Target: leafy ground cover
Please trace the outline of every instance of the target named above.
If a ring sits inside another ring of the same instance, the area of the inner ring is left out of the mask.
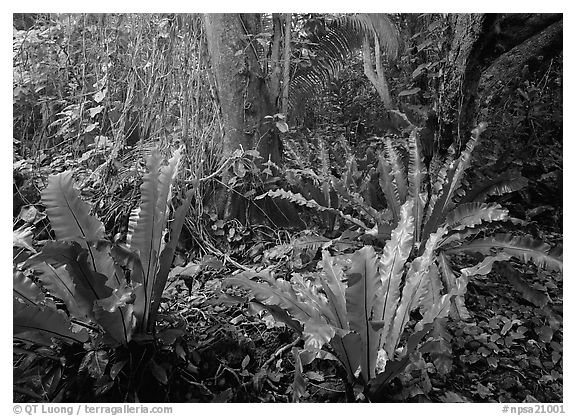
[[[431,365],[425,372],[413,368],[413,378],[405,377],[392,385],[386,395],[386,401],[452,402],[562,402],[563,373],[562,368],[563,331],[562,326],[562,281],[557,272],[536,271],[522,264],[523,277],[549,299],[544,307],[536,306],[522,297],[507,280],[494,273],[469,283],[465,301],[473,323],[449,322],[447,327],[453,351],[452,371],[445,375],[438,374]],[[219,301],[218,289],[221,281],[217,272],[206,271],[190,281],[180,278],[171,287],[177,296],[176,307],[189,323],[193,323],[194,333],[186,338],[189,368],[181,383],[188,386],[183,396],[167,389],[164,397],[180,401],[223,402],[291,402],[293,395],[294,365],[291,347],[302,343],[290,329],[276,325],[270,320],[262,320],[250,306]],[[303,375],[307,382],[307,391],[301,402],[345,402],[345,390],[337,369],[330,361],[318,360],[305,367]]]

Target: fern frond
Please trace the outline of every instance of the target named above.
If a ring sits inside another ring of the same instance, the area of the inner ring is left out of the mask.
[[[71,327],[71,322],[63,311],[59,311],[53,308],[46,306],[27,305],[13,298],[13,335],[15,339],[31,342],[50,347],[54,345],[53,338],[56,338],[67,343],[83,343],[89,340],[89,333],[84,329],[78,332],[74,332]]]
[[[377,293],[374,309],[374,319],[383,322],[381,335],[381,339],[386,339],[393,321],[397,306],[400,300],[400,288],[403,281],[405,264],[412,250],[414,230],[414,219],[412,213],[414,204],[412,200],[408,200],[402,207],[401,218],[396,229],[392,232],[390,240],[385,245],[380,261],[381,291]]]
[[[222,284],[223,288],[230,287],[238,287],[249,291],[254,298],[265,305],[276,305],[287,311],[296,319],[302,323],[306,323],[313,318],[320,319],[320,312],[299,299],[289,282],[282,279],[274,279],[270,276],[266,282],[256,282],[251,278],[261,277],[262,272],[258,274],[250,271],[246,271],[232,277],[225,279]]]
[[[386,137],[385,144],[386,153],[391,169],[391,173],[394,178],[398,199],[402,205],[405,202],[408,194],[408,184],[405,170],[405,166],[400,156],[392,144],[392,141],[390,137]]]
[[[397,194],[391,173],[391,168],[387,160],[383,154],[379,154],[379,159],[378,168],[379,174],[379,183],[386,200],[388,207],[392,213],[394,222],[394,226],[397,224],[400,218],[400,211],[401,203]]]
[[[372,317],[372,310],[376,297],[376,293],[380,290],[381,282],[379,278],[377,258],[375,251],[371,246],[366,246],[353,254],[351,267],[347,274],[348,286],[345,293],[346,301],[346,307],[350,329],[359,334],[361,341],[361,354],[360,365],[363,377],[366,382],[375,376],[376,354],[380,340],[379,332],[371,325]]]
[[[492,179],[483,181],[466,192],[465,196],[462,198],[461,203],[476,202],[481,202],[485,201],[487,197],[494,195],[498,196],[501,195],[514,192],[525,188],[528,184],[528,180],[518,173],[507,173]]]
[[[497,234],[493,236],[471,241],[460,246],[446,251],[446,253],[451,254],[459,252],[476,252],[487,255],[492,255],[494,251],[501,251],[525,262],[532,261],[538,266],[562,271],[562,258],[557,256],[550,250],[550,246],[546,243],[527,237],[519,236],[515,236],[508,234]]]
[[[408,181],[409,185],[408,196],[414,199],[414,203],[413,214],[415,222],[415,237],[416,241],[420,241],[420,236],[422,229],[422,224],[427,196],[427,192],[422,190],[423,184],[423,179],[426,172],[425,166],[422,162],[422,159],[418,141],[416,135],[416,130],[413,130],[408,139],[409,160],[408,171]]]
[[[460,293],[454,296],[452,300],[451,316],[458,320],[468,320],[471,316],[465,305],[464,299],[464,295],[466,292],[466,287],[469,279],[466,276],[456,277],[450,265],[450,262],[447,256],[441,252],[438,257],[438,265],[441,278],[448,292],[456,291]]]
[[[462,182],[466,169],[470,166],[471,160],[471,154],[475,147],[481,133],[486,127],[486,123],[480,123],[478,127],[473,130],[471,137],[456,163],[451,166],[447,173],[445,182],[439,195],[435,192],[432,194],[438,197],[430,201],[432,206],[430,215],[427,219],[423,234],[424,241],[436,227],[443,222],[447,214],[455,205],[455,197],[460,196]]]
[[[46,210],[53,230],[58,240],[65,241],[74,241],[84,248],[88,248],[88,242],[92,242],[102,240],[105,236],[104,227],[101,221],[95,217],[90,215],[91,208],[89,204],[81,200],[79,191],[73,187],[72,172],[67,171],[56,175],[49,176],[47,186],[41,193],[42,203],[46,206]]]
[[[427,283],[426,278],[429,272],[430,267],[435,258],[434,253],[438,242],[446,231],[446,226],[431,235],[426,244],[425,249],[423,254],[413,260],[407,273],[400,302],[396,311],[393,324],[385,342],[385,349],[389,357],[393,357],[394,353],[409,317],[410,312],[420,305],[418,304],[419,296]]]
[[[146,328],[148,324],[152,299],[152,293],[160,263],[160,256],[164,246],[163,234],[165,230],[169,212],[168,205],[171,195],[171,186],[177,174],[182,149],[178,149],[166,165],[162,166],[163,159],[158,150],[154,151],[147,161],[147,167],[148,171],[144,176],[141,188],[141,199],[140,210],[137,216],[131,216],[134,224],[134,231],[130,238],[130,249],[139,253],[143,272],[142,281],[137,282],[144,285],[144,296],[137,297],[135,306],[138,322]],[[143,314],[139,316],[141,309]]]
[[[508,210],[502,207],[498,204],[488,204],[477,202],[472,203],[464,203],[459,205],[447,215],[445,224],[449,227],[450,231],[459,230],[466,228],[472,228],[484,222],[503,221],[509,219]]]
[[[295,193],[281,189],[270,190],[264,194],[255,197],[255,199],[261,199],[265,197],[278,198],[285,199],[296,204],[320,211],[330,212],[338,215],[342,218],[360,227],[365,230],[370,229],[362,221],[342,212],[338,209],[325,207],[319,204],[314,200],[309,200],[305,198],[299,193]]]

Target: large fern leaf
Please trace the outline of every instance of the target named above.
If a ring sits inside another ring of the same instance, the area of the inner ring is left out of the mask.
[[[295,193],[281,189],[276,190],[270,190],[264,194],[258,196],[254,199],[261,199],[265,197],[280,198],[288,200],[293,203],[320,211],[332,212],[338,215],[342,218],[360,227],[365,230],[370,229],[362,221],[347,214],[337,209],[325,207],[319,204],[314,200],[309,200],[305,198],[299,193]]]
[[[141,196],[140,211],[137,216],[133,216],[132,220],[135,225],[133,233],[130,237],[130,248],[139,253],[143,272],[141,283],[144,287],[144,296],[136,298],[135,311],[143,310],[143,316],[137,316],[139,323],[145,327],[148,325],[152,295],[156,274],[159,268],[159,260],[163,245],[163,234],[166,227],[171,189],[172,184],[177,174],[181,151],[179,148],[166,165],[162,166],[162,157],[157,149],[152,153],[147,162],[148,172],[144,176],[141,188]]]
[[[320,280],[329,302],[334,310],[335,325],[342,329],[349,329],[348,319],[346,309],[346,302],[345,295],[346,285],[343,283],[344,273],[341,267],[333,263],[332,259],[327,251],[322,251],[322,272],[320,275]]]
[[[371,39],[377,38],[383,52],[390,58],[396,57],[399,49],[399,32],[389,17],[383,14],[350,14],[339,16],[324,26],[322,31],[311,35],[308,40],[312,53],[308,65],[301,65],[294,68],[294,74],[291,83],[290,105],[293,109],[296,104],[300,103],[313,96],[331,80],[336,76],[354,51],[360,49],[364,38]]]
[[[408,196],[414,199],[414,204],[413,213],[415,224],[415,237],[416,241],[420,241],[420,234],[422,230],[422,224],[427,196],[427,192],[422,192],[423,180],[426,171],[425,166],[422,162],[421,153],[419,147],[419,142],[416,136],[417,132],[413,130],[408,139],[409,160],[408,171],[408,181],[409,185]]]
[[[258,282],[250,279],[263,275],[246,271],[232,277],[226,278],[222,284],[223,288],[230,287],[238,287],[249,291],[254,298],[265,305],[277,305],[287,311],[295,318],[302,323],[306,323],[313,318],[319,319],[321,313],[300,300],[288,282],[281,279],[274,279],[269,277],[266,282]]]
[[[69,288],[69,285],[74,285],[73,296],[77,303],[82,302],[86,307],[81,310],[91,316],[91,306],[96,300],[109,297],[113,291],[107,284],[107,277],[97,272],[93,271],[89,264],[89,251],[83,248],[76,242],[70,242],[51,241],[46,243],[41,252],[31,257],[26,261],[24,266],[34,268],[39,264],[45,262],[56,268],[64,265],[73,283],[69,282],[60,287],[63,296]],[[44,274],[41,276],[49,281],[55,277],[48,274]],[[53,281],[55,290],[57,284]]]
[[[440,193],[434,192],[434,199],[430,201],[431,209],[429,217],[427,219],[423,234],[424,240],[443,222],[447,214],[455,205],[454,198],[462,193],[461,187],[466,169],[470,166],[471,160],[471,155],[481,134],[486,129],[486,123],[480,123],[477,128],[473,130],[470,140],[467,142],[466,147],[454,165],[453,163],[446,174],[446,180],[445,180]]]
[[[372,309],[374,305],[375,296],[379,289],[381,282],[379,278],[377,258],[375,251],[371,246],[366,246],[354,253],[351,267],[347,274],[348,284],[345,294],[350,329],[359,334],[361,342],[361,354],[360,365],[363,377],[366,382],[375,376],[375,370],[379,338],[379,333],[371,326],[372,316]]]
[[[394,178],[395,189],[401,204],[405,202],[408,195],[408,181],[405,169],[405,165],[400,155],[392,143],[392,139],[390,137],[386,137],[385,144],[386,153],[391,169],[391,173]]]
[[[400,299],[400,290],[403,279],[406,262],[412,250],[414,230],[413,205],[413,200],[409,200],[402,206],[401,219],[396,228],[392,233],[390,240],[385,245],[380,261],[381,290],[377,295],[374,308],[374,319],[382,322],[381,340],[386,338],[392,324],[398,303]]]
[[[451,231],[457,230],[461,230],[465,228],[472,228],[484,222],[503,221],[507,220],[509,218],[507,209],[503,208],[498,204],[488,204],[477,202],[472,203],[466,203],[458,205],[456,208],[447,215],[445,223]]]
[[[423,289],[427,283],[426,279],[431,265],[435,258],[434,252],[437,244],[440,239],[447,229],[444,226],[435,233],[431,235],[426,244],[424,253],[420,256],[413,260],[407,273],[406,280],[403,288],[400,302],[396,311],[393,324],[387,336],[384,348],[390,358],[394,357],[394,352],[398,344],[400,337],[404,330],[405,326],[408,321],[410,312],[419,306],[418,301]]]
[[[486,255],[492,255],[494,251],[502,251],[525,262],[532,261],[538,266],[558,270],[562,270],[562,258],[550,253],[550,246],[546,243],[528,237],[520,236],[515,236],[508,234],[497,234],[493,236],[474,240],[461,245],[461,246],[445,251],[449,254],[459,252],[477,252]]]
[[[44,262],[41,262],[34,265],[34,270],[39,273],[38,277],[43,286],[52,295],[62,300],[65,304],[71,316],[77,319],[83,320],[87,320],[93,317],[93,308],[94,298],[87,299],[76,292],[76,285],[73,278],[68,271],[66,265],[55,267]]]
[[[506,173],[495,178],[483,181],[479,183],[467,191],[460,203],[477,202],[483,202],[488,196],[495,195],[501,195],[517,191],[525,188],[528,184],[528,180],[520,175],[519,173]]]
[[[303,302],[313,307],[313,309],[318,311],[325,321],[323,323],[327,323],[334,326],[337,325],[337,319],[329,305],[326,297],[318,291],[318,287],[315,287],[310,281],[305,279],[300,273],[293,273],[290,281],[293,289],[299,299]],[[320,319],[313,322],[316,325],[320,324]]]
[[[32,279],[28,278],[25,274],[18,270],[14,269],[13,272],[13,295],[28,305],[36,305],[42,302],[45,298],[44,292],[41,289]]]
[[[156,315],[160,304],[161,297],[163,293],[174,257],[177,245],[179,241],[182,228],[194,194],[194,190],[189,190],[186,198],[182,204],[176,211],[174,215],[174,219],[170,229],[170,239],[164,248],[160,256],[159,261],[158,271],[155,278],[151,296],[151,308],[148,331],[152,330],[151,325],[153,325],[156,319]]]
[[[94,313],[98,323],[105,329],[104,334],[104,342],[111,344],[118,343],[126,345],[131,341],[136,325],[136,318],[134,315],[134,308],[133,304],[134,298],[134,290],[131,286],[125,285],[123,287],[115,289],[110,297],[96,301]]]
[[[390,165],[384,154],[380,154],[379,157],[378,169],[379,175],[379,181],[380,187],[385,197],[387,204],[393,215],[394,226],[397,224],[400,218],[400,208],[402,204],[398,196],[392,177]]]
[[[47,306],[41,306],[27,305],[13,298],[13,334],[14,338],[43,345],[49,347],[53,346],[52,338],[56,338],[67,343],[84,342],[88,341],[89,335],[85,328],[78,332],[72,331],[70,320],[66,317],[65,313]]]
[[[63,241],[74,241],[84,248],[88,248],[88,242],[104,239],[105,234],[103,224],[95,217],[90,215],[90,205],[80,199],[78,191],[73,187],[72,172],[68,171],[56,175],[49,176],[47,186],[41,193],[41,199],[46,208],[50,223],[57,239]]]
[[[450,292],[455,290],[461,292],[453,297],[452,300],[451,316],[456,319],[461,320],[468,320],[471,316],[465,305],[464,299],[464,295],[466,291],[466,287],[468,280],[466,276],[456,277],[453,271],[448,258],[444,253],[439,253],[438,262],[439,271],[447,291]]]

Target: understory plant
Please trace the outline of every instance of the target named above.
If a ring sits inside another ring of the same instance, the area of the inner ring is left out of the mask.
[[[249,290],[253,300],[273,316],[299,332],[304,340],[304,349],[297,354],[297,361],[304,365],[317,358],[338,360],[345,371],[348,398],[353,399],[353,386],[360,386],[364,395],[372,399],[377,398],[383,387],[409,364],[409,357],[437,320],[448,315],[452,296],[462,291],[462,287],[457,287],[447,294],[439,296],[426,285],[426,279],[434,259],[434,247],[441,234],[433,235],[424,254],[409,262],[412,245],[414,222],[411,216],[412,202],[408,201],[402,208],[402,218],[380,256],[372,246],[366,246],[350,255],[332,256],[324,249],[318,271],[305,274],[293,273],[289,281],[272,275],[269,269],[258,273],[248,271],[226,279],[223,287],[238,287]],[[403,349],[397,350],[410,319],[410,313],[420,307],[422,317],[409,333]],[[293,387],[295,393],[299,388],[297,381]],[[329,351],[321,350],[328,345]]]
[[[485,125],[481,124],[473,133],[463,152],[457,158],[452,148],[444,161],[435,155],[428,170],[422,161],[415,132],[408,139],[404,155],[396,149],[389,137],[384,140],[384,151],[379,158],[379,181],[388,206],[388,213],[377,214],[379,219],[390,228],[391,232],[377,234],[384,246],[381,254],[377,254],[373,247],[366,246],[351,254],[341,254],[333,257],[324,249],[318,272],[293,273],[286,279],[272,275],[272,268],[258,273],[249,271],[226,279],[224,287],[239,287],[249,291],[253,300],[272,315],[300,333],[304,341],[304,350],[295,353],[296,365],[294,391],[296,398],[304,393],[300,366],[309,363],[315,358],[335,358],[345,371],[348,399],[353,398],[354,386],[360,386],[363,395],[371,400],[378,400],[388,383],[412,362],[420,361],[425,353],[429,355],[438,371],[447,373],[451,365],[451,351],[443,326],[448,315],[458,319],[471,319],[464,303],[464,296],[469,280],[475,276],[488,274],[496,262],[514,259],[553,269],[562,270],[561,250],[529,237],[495,231],[495,224],[508,223],[514,226],[523,222],[510,217],[507,210],[498,204],[485,202],[488,197],[514,191],[526,185],[521,176],[509,175],[490,179],[470,187],[464,177],[473,149]],[[481,256],[472,267],[460,268],[455,265],[454,257],[468,252]],[[299,195],[294,201],[305,199]]]
[[[95,379],[100,394],[109,389],[121,378],[128,381],[121,392],[125,394],[124,399],[134,400],[143,373],[148,371],[161,383],[167,383],[167,370],[154,360],[154,345],[159,338],[169,345],[184,331],[185,324],[168,315],[163,321],[169,322],[160,331],[157,327],[161,299],[185,216],[191,202],[192,192],[174,213],[172,224],[165,240],[170,212],[172,185],[177,175],[181,154],[181,148],[163,165],[163,157],[155,150],[147,160],[147,172],[142,179],[140,207],[133,210],[130,218],[126,244],[106,240],[103,223],[90,213],[90,206],[81,200],[79,192],[73,187],[72,172],[68,171],[49,177],[47,186],[42,192],[42,201],[48,215],[55,240],[46,242],[40,251],[15,267],[13,280],[14,306],[14,340],[27,345],[41,345],[47,347],[54,345],[74,346],[85,353],[79,370],[86,370]]]

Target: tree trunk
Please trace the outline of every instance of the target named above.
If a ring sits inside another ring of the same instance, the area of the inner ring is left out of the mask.
[[[289,94],[290,74],[290,52],[291,44],[290,46],[291,32],[291,14],[287,13],[284,17],[285,18],[284,35],[284,46],[283,69],[282,99],[281,102],[281,111],[286,117],[288,110],[288,98]]]
[[[490,35],[495,23],[495,15],[479,14],[457,14],[450,16],[449,22],[453,29],[453,36],[441,87],[438,117],[439,117],[439,140],[436,144],[444,151],[450,144],[454,143],[457,151],[465,144],[476,121],[477,109],[477,89],[486,52],[493,39]]]
[[[453,142],[459,151],[469,138],[470,132],[479,121],[478,116],[480,104],[480,95],[486,95],[494,85],[492,79],[504,79],[520,72],[527,63],[520,55],[535,56],[555,52],[547,48],[561,46],[562,28],[562,14],[456,14],[450,16],[449,23],[452,29],[452,40],[440,92],[440,100],[438,104],[438,122],[439,130],[437,135],[436,146],[444,150]]]
[[[273,34],[271,51],[270,66],[271,67],[270,72],[269,83],[272,102],[277,106],[280,101],[281,91],[281,83],[282,67],[280,59],[280,55],[282,36],[282,23],[280,14],[275,13],[272,15],[273,27]]]
[[[265,161],[269,158],[276,163],[281,161],[280,143],[271,123],[265,123],[264,116],[274,114],[275,110],[258,61],[257,50],[259,46],[256,41],[249,42],[247,36],[259,34],[260,28],[260,20],[258,14],[204,14],[209,54],[217,85],[218,96],[222,112],[224,128],[223,149],[228,156],[241,146],[244,150],[257,149]]]
[[[240,148],[246,150],[257,149],[263,161],[270,160],[279,165],[281,161],[281,146],[277,130],[273,123],[265,121],[264,117],[276,113],[258,59],[258,43],[252,38],[261,31],[259,14],[204,14],[204,20],[209,54],[216,81],[218,97],[222,114],[224,135],[223,140],[224,155],[228,156]],[[223,215],[227,218],[244,216],[237,197],[231,192],[227,192],[228,196]],[[226,176],[223,182],[227,182]]]
[[[540,61],[546,61],[555,56],[562,50],[563,21],[560,20],[543,29],[542,31],[535,34],[497,58],[482,74],[480,80],[480,96],[486,98],[490,94],[495,92],[498,88],[498,84],[505,85],[517,77],[522,77],[525,69],[531,72],[535,68],[540,66]]]
[[[205,14],[204,19],[209,55],[217,86],[217,93],[222,114],[224,135],[223,140],[223,152],[226,157],[241,147],[243,150],[256,149],[262,158],[254,162],[258,165],[269,160],[280,166],[282,150],[278,130],[272,118],[264,117],[278,113],[258,60],[261,47],[255,39],[261,31],[261,22],[259,14]],[[236,218],[242,221],[251,220],[260,222],[269,221],[276,226],[301,225],[301,221],[292,205],[285,201],[274,201],[268,198],[251,203],[240,193],[223,188],[216,200],[220,216],[225,219]],[[231,175],[229,171],[223,174],[223,184],[227,184]]]

